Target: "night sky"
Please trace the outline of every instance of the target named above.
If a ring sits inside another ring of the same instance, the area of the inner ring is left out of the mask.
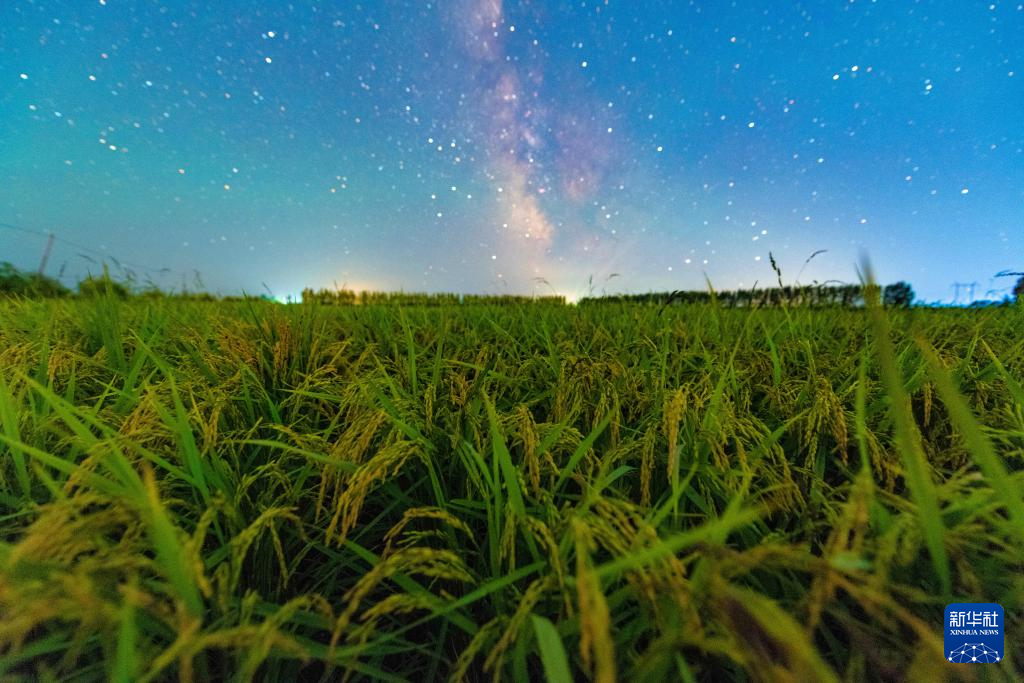
[[[771,251],[788,281],[856,280],[856,265],[865,253],[882,281],[909,280],[923,299],[950,301],[954,282],[977,283],[974,298],[1001,297],[1013,279],[993,277],[1000,269],[1024,270],[1024,5],[1014,2],[878,0],[698,2],[445,0],[440,2],[168,2],[3,0],[0,4],[0,224],[0,260],[36,269],[49,231],[59,238],[46,271],[72,282],[108,258],[165,287],[195,286],[196,271],[208,290],[293,295],[305,286],[491,293],[587,293],[703,288],[705,275],[720,289],[772,284]]]

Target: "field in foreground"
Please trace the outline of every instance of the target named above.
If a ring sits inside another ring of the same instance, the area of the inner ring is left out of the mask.
[[[0,673],[3,680],[418,680],[864,680],[1021,680],[1024,589],[1024,309],[872,311],[828,309],[721,310],[709,305],[657,307],[456,306],[436,308],[279,306],[267,303],[122,302],[100,298],[92,301],[0,302]],[[945,663],[942,610],[948,602],[999,602],[1005,608],[1008,652],[1002,663],[978,667]]]

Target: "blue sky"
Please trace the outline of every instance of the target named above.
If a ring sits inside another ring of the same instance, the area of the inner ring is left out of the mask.
[[[811,252],[827,249],[804,269],[800,281],[855,280],[855,263],[866,253],[883,281],[909,280],[923,299],[951,299],[953,282],[976,282],[976,298],[1012,285],[994,273],[1024,267],[1024,10],[1019,2],[928,1],[742,2],[511,2],[479,0],[305,3],[9,2],[0,7],[0,222],[20,229],[0,228],[0,259],[35,268],[48,231],[59,237],[47,270],[73,281],[109,256],[167,287],[193,286],[196,271],[210,290],[293,293],[305,286],[504,293],[555,290],[573,297],[586,292],[588,279],[613,292],[702,288],[705,274],[720,289],[771,283],[770,251],[792,282]]]

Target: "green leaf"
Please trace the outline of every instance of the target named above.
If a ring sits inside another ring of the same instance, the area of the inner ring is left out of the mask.
[[[571,683],[573,679],[570,673],[567,655],[560,637],[553,623],[545,617],[534,614],[531,617],[546,678],[549,683]]]

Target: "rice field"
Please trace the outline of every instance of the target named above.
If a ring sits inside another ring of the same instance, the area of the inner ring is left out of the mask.
[[[561,305],[335,306],[101,298],[0,303],[0,679],[13,681],[484,680],[702,681],[1022,680],[1024,580],[1024,306],[978,310],[797,308],[725,309],[711,303],[661,307],[635,304]],[[997,666],[973,667],[945,662],[942,611],[949,602],[998,602],[1006,609],[1007,654]]]

